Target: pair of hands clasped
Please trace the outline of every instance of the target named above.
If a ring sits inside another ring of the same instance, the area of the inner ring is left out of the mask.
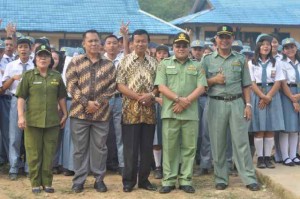
[[[178,114],[185,110],[186,109],[191,105],[191,101],[186,97],[179,97],[177,101],[175,103],[174,101],[173,108],[173,112]]]
[[[291,95],[290,100],[292,101],[295,113],[296,112],[300,112],[300,104],[298,102],[300,99],[300,94],[294,94],[296,95]]]

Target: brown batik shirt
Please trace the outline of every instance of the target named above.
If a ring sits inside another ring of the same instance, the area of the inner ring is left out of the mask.
[[[144,60],[140,61],[137,56],[135,52],[132,53],[124,57],[120,62],[119,67],[117,71],[117,82],[125,85],[131,90],[137,93],[147,93],[151,92],[154,88],[154,83],[156,71],[157,64],[156,60],[148,55],[145,56]],[[137,101],[129,98],[123,95],[122,114],[122,122],[125,124],[137,124],[142,123],[151,124],[155,124],[155,109],[154,105],[147,107],[142,105]]]
[[[67,91],[71,94],[72,98],[72,103],[70,109],[70,117],[87,120],[94,121],[107,121],[109,118],[110,109],[109,111],[109,98],[115,93],[116,89],[116,74],[115,67],[112,62],[106,59],[101,59],[93,64],[86,54],[85,54],[74,57],[71,61],[66,72],[67,86]],[[96,101],[100,104],[100,108],[94,113],[86,113],[86,108],[88,104],[88,101]]]

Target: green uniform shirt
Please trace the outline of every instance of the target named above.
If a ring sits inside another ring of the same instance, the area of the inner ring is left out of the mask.
[[[170,90],[174,92],[179,96],[186,97],[194,91],[197,87],[202,86],[207,86],[205,75],[201,72],[200,67],[200,63],[189,59],[183,64],[177,61],[176,57],[172,56],[161,61],[158,67],[156,76],[155,85],[163,85],[167,86]],[[190,106],[185,110],[181,113],[177,114],[173,112],[173,104],[174,102],[163,95],[163,103],[161,115],[161,118],[173,118],[181,120],[199,120],[198,115],[198,105],[197,100],[194,100]]]
[[[232,50],[232,52],[226,59],[219,55],[217,51],[216,51],[203,57],[202,62],[201,60],[201,65],[205,71],[207,80],[215,76],[220,72],[223,72],[225,76],[225,84],[223,85],[218,84],[214,85],[208,89],[207,94],[210,96],[230,96],[240,94],[242,94],[242,87],[245,87],[251,85],[251,80],[245,56]]]
[[[16,96],[20,97],[26,100],[26,122],[28,126],[43,128],[53,127],[59,125],[60,119],[58,113],[58,100],[67,96],[66,89],[61,76],[59,72],[48,69],[46,77],[42,77],[37,69],[35,68],[24,73],[21,81],[18,86]]]

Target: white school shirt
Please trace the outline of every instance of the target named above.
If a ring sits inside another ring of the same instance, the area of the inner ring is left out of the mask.
[[[7,64],[2,80],[2,82],[4,82],[11,78],[15,75],[21,75],[23,71],[23,68],[22,63],[20,59],[13,61]],[[20,81],[21,80],[15,80],[11,85],[8,90],[13,94],[16,94],[16,90],[18,85]],[[34,68],[34,65],[31,59],[29,59],[27,63],[26,71]]]
[[[285,58],[287,59],[281,61],[281,65],[282,67],[283,73],[288,84],[292,83],[293,84],[297,83],[296,82],[296,76],[294,67],[290,64],[291,60],[289,58]],[[297,66],[299,73],[300,71],[300,64],[297,59],[295,63],[296,64],[292,63],[295,65],[298,64],[298,66]]]
[[[267,83],[273,83],[276,81],[278,81],[285,80],[285,79],[281,66],[280,61],[276,61],[275,66],[273,67],[271,62],[268,63],[267,68]],[[252,82],[261,83],[262,83],[262,67],[260,64],[256,65],[253,64],[251,59],[248,63],[251,80]],[[265,63],[270,60],[268,59]],[[261,61],[261,59],[258,60]]]
[[[3,78],[1,71],[0,74],[0,89],[3,85],[2,84],[2,76]]]
[[[14,61],[14,55],[11,57],[7,56],[9,55],[4,54],[1,60],[0,65],[0,69],[2,72],[3,74],[5,70],[7,64],[13,61]]]

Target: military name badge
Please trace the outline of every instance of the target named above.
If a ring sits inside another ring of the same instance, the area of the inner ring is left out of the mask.
[[[171,65],[172,66],[167,66],[167,69],[175,69],[175,66]]]
[[[59,81],[58,83],[56,79],[53,79],[52,82],[49,83],[52,85],[59,85]]]
[[[191,65],[187,67],[187,70],[194,71],[198,70],[197,69],[195,66]]]
[[[38,84],[42,84],[42,82],[33,82],[33,84],[38,85]]]
[[[240,68],[241,64],[239,61],[235,61],[233,62],[232,62],[231,66],[239,66]]]

